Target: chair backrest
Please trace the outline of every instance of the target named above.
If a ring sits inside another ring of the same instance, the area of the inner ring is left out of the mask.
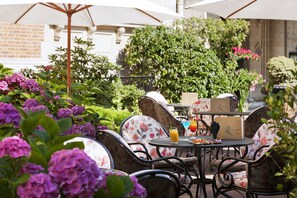
[[[147,92],[146,95],[147,96],[154,99],[155,101],[160,102],[166,104],[168,104],[168,102],[165,98],[161,93],[154,91],[150,91],[152,92]]]
[[[285,166],[284,162],[281,156],[279,156],[273,149],[269,149],[269,156],[264,155],[260,158],[249,165],[247,169],[248,189],[250,193],[260,193],[263,195],[267,195],[288,194],[292,189],[292,183],[286,182],[284,176],[276,176],[276,172],[281,172],[281,169]],[[282,184],[282,189],[281,191],[276,187],[280,184]]]
[[[210,98],[200,98],[191,105],[190,110],[191,117],[197,117],[197,119],[200,119],[200,115],[195,115],[192,113],[199,112],[206,112],[211,110],[210,107]],[[204,115],[203,114],[202,119],[209,127],[211,125],[212,121],[212,117],[209,115]],[[198,122],[198,128],[202,128],[205,127],[202,122]]]
[[[165,170],[154,169],[152,170],[145,170],[136,172],[131,174],[130,176],[134,176],[138,179],[138,183],[142,185],[146,189],[147,193],[147,198],[175,198],[179,197],[181,189],[181,187],[178,179],[174,174],[170,172]]]
[[[84,150],[87,155],[95,161],[98,166],[98,167],[106,169],[113,169],[114,167],[114,162],[112,157],[108,149],[101,143],[93,139],[86,137],[75,137],[65,142],[64,144],[66,144],[70,142],[83,142],[84,146]]]
[[[270,118],[267,114],[268,108],[269,107],[265,105],[258,108],[251,112],[247,118],[245,119],[244,123],[244,127],[245,137],[252,138],[259,128],[263,123],[261,119],[264,118],[268,120]]]
[[[138,104],[141,111],[143,115],[145,115],[151,117],[155,119],[157,119],[157,116],[154,110],[154,104],[158,103],[157,102],[156,100],[148,96],[141,96],[138,101]]]
[[[152,164],[144,160],[142,160],[133,152],[131,148],[125,140],[117,133],[113,131],[109,130],[99,130],[96,136],[97,140],[101,142],[110,152],[113,158],[114,162],[114,167],[115,169],[123,171],[129,174],[137,171],[146,169],[150,169],[153,167]]]
[[[129,117],[122,122],[120,126],[120,135],[129,143],[140,142],[144,144],[148,150],[149,153],[153,159],[155,159],[159,158],[156,151],[156,147],[149,144],[149,141],[156,138],[168,137],[169,135],[165,128],[159,123],[154,119],[148,116],[142,115],[134,115]],[[173,148],[167,148],[163,147],[165,148],[160,148],[160,151],[164,157],[167,156],[174,156],[177,149]],[[143,150],[143,147],[138,145],[131,145],[132,149],[135,150]],[[141,156],[144,154],[138,154],[137,155]]]
[[[237,109],[239,100],[237,96],[235,94],[229,93],[224,93],[219,95],[218,94],[217,98],[230,98],[230,111],[233,112]]]
[[[154,110],[157,118],[156,119],[159,123],[163,125],[168,132],[171,126],[172,127],[176,127],[178,130],[179,135],[184,135],[184,131],[185,131],[183,126],[180,120],[176,119],[172,113],[163,105],[159,103],[155,103],[154,106]]]
[[[275,144],[274,139],[278,137],[276,132],[271,126],[266,124],[262,124],[262,125],[257,131],[254,135],[252,139],[254,140],[254,143],[253,144],[248,146],[248,151],[246,157],[250,159],[253,159],[254,156],[256,151],[259,149],[260,149],[257,153],[255,157],[255,159],[259,159],[261,157]],[[260,148],[264,146],[268,146],[269,147]],[[242,146],[242,152],[245,150]]]

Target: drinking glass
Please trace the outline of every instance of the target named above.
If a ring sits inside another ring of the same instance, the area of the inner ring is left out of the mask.
[[[185,133],[184,133],[186,136],[186,133],[190,125],[191,121],[182,121],[182,123],[185,129]]]
[[[194,134],[197,135],[196,131],[197,133],[197,121],[195,120],[191,120],[189,128],[192,133],[196,133]]]
[[[177,128],[170,128],[170,137],[171,143],[176,144],[179,142],[179,136]]]

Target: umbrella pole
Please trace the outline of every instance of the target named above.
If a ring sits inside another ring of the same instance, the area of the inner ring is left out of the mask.
[[[72,14],[71,12],[67,12],[68,21],[67,34],[67,92],[70,97],[71,93],[71,88],[70,90],[71,84],[71,20]]]

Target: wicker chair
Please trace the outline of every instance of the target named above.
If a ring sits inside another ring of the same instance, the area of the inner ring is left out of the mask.
[[[247,160],[235,158],[227,158],[223,160],[219,166],[217,171],[214,176],[213,189],[214,197],[216,197],[221,194],[222,194],[229,198],[228,191],[234,190],[241,194],[241,196],[243,192],[246,196],[248,198],[260,195],[271,196],[275,195],[286,194],[288,198],[290,190],[291,192],[292,187],[291,183],[285,182],[284,177],[274,175],[285,165],[277,153],[270,149],[270,156],[263,155],[256,160]],[[235,172],[230,172],[228,169],[240,162],[246,164],[246,170]],[[228,167],[224,166],[221,166],[226,160],[233,161]],[[282,184],[283,188],[281,191],[277,189],[277,184]]]
[[[181,187],[178,178],[172,173],[165,170],[156,169],[152,170],[146,170],[138,171],[134,173],[130,174],[130,176],[134,176],[138,179],[138,183],[145,187],[147,191],[147,198],[178,198],[180,195]]]
[[[191,180],[188,184],[192,184],[192,178],[188,171],[187,167],[184,162],[180,159],[174,156],[161,158],[153,160],[148,153],[146,149],[142,150],[133,151],[129,144],[117,133],[113,131],[109,130],[99,130],[96,136],[98,141],[105,145],[110,152],[113,158],[114,162],[115,169],[123,171],[129,174],[138,171],[152,169],[161,169],[165,168],[173,172],[178,176],[180,183],[182,187],[182,191],[181,194],[186,193],[192,198],[192,194],[186,184],[187,179]],[[135,154],[138,152],[143,153],[147,157],[139,157]],[[133,143],[136,144],[142,144],[140,143]]]
[[[157,116],[154,110],[154,104],[158,102],[154,99],[148,96],[141,96],[138,100],[138,104],[141,111],[143,115],[144,115],[154,118],[156,120],[157,120]]]

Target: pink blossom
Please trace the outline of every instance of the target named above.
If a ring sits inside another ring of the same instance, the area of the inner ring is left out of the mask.
[[[9,156],[12,158],[26,157],[30,156],[31,150],[30,145],[24,140],[18,136],[14,136],[5,138],[1,141],[0,142],[0,157]]]

